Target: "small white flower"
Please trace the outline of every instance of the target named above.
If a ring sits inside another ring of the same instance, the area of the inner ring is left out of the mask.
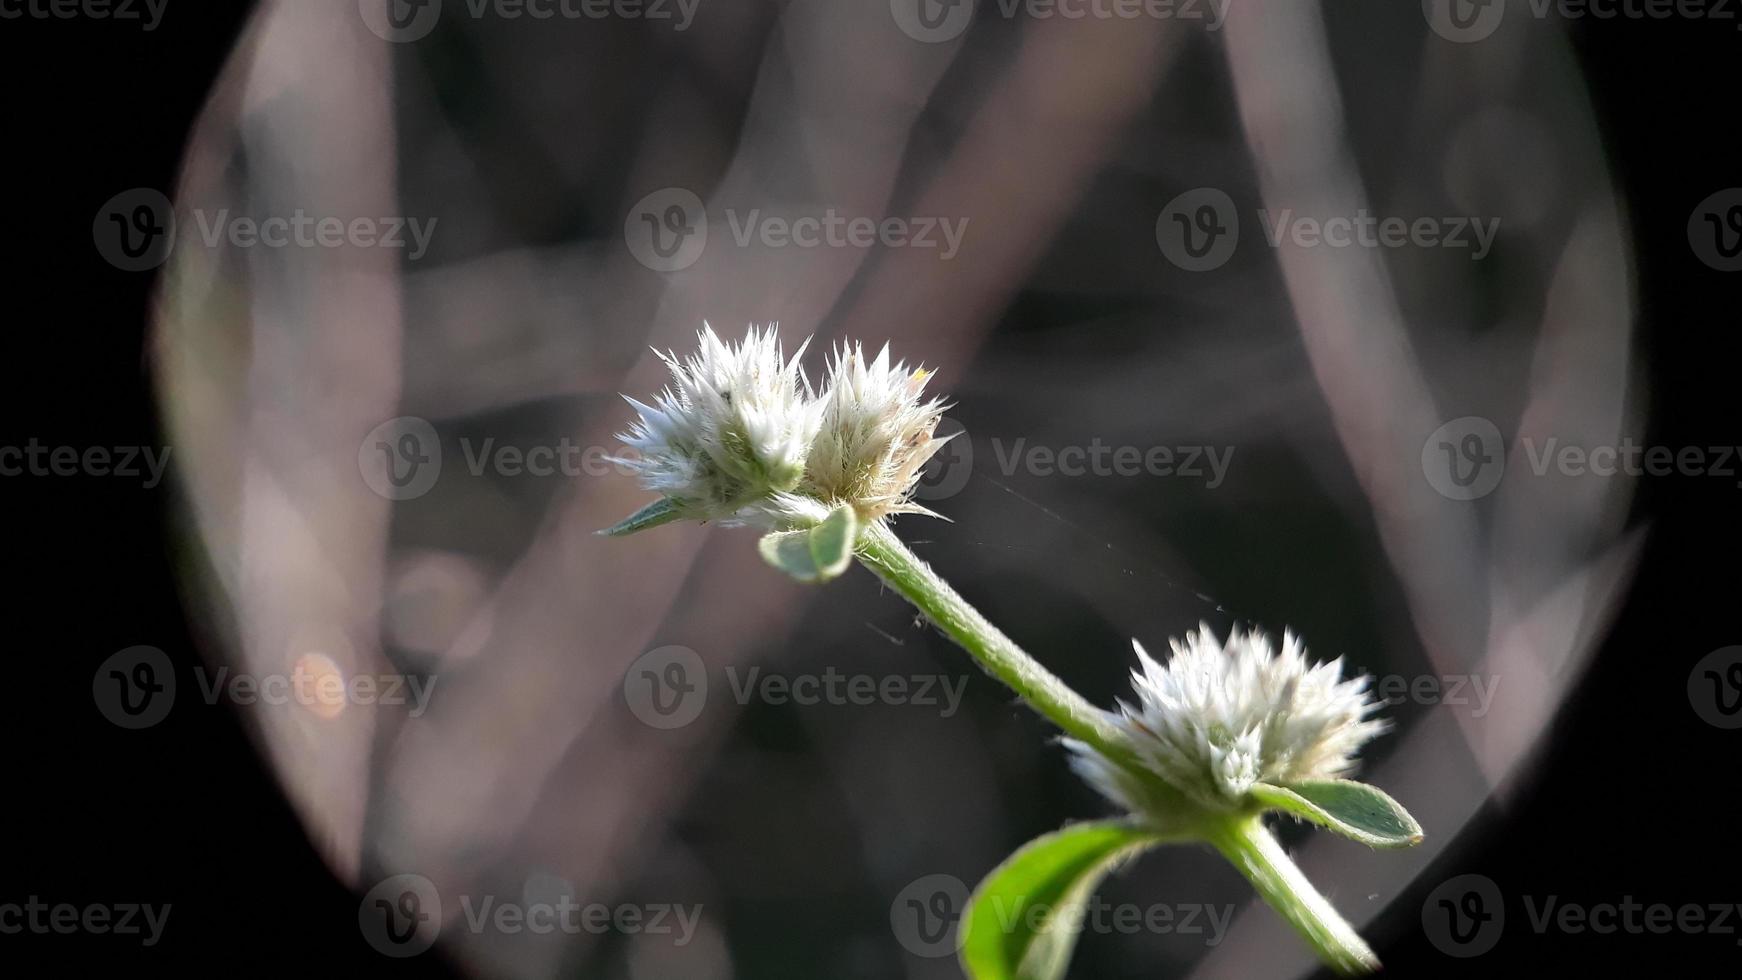
[[[602,534],[621,535],[680,519],[714,520],[780,530],[816,525],[840,505],[850,505],[862,523],[897,513],[932,513],[910,501],[922,467],[946,440],[933,435],[945,407],[939,398],[923,399],[928,372],[890,361],[888,347],[868,362],[859,344],[842,343],[830,363],[827,389],[818,397],[798,363],[809,340],[788,361],[773,329],[750,329],[741,344],[725,345],[705,323],[696,354],[680,360],[674,353],[658,354],[672,372],[673,382],[649,405],[624,395],[641,416],[619,439],[636,451],[635,458],[622,460],[661,498]]]
[[[1117,722],[1139,761],[1169,785],[1210,809],[1236,808],[1255,782],[1284,786],[1299,780],[1337,778],[1353,770],[1357,750],[1388,727],[1386,722],[1368,717],[1380,705],[1369,696],[1367,676],[1343,680],[1341,659],[1314,665],[1293,633],[1285,632],[1280,653],[1261,633],[1233,631],[1224,647],[1205,624],[1182,642],[1171,640],[1173,655],[1165,665],[1157,663],[1134,641],[1141,668],[1132,674],[1138,705],[1121,704]],[[1155,806],[1141,781],[1082,742],[1065,740],[1074,754],[1072,766],[1104,795],[1130,811],[1143,813]]]
[[[727,346],[704,322],[697,353],[681,360],[673,353],[658,354],[672,371],[673,381],[649,406],[627,395],[623,396],[641,415],[628,432],[616,437],[638,452],[636,458],[620,460],[637,471],[643,485],[675,504],[683,517],[741,523],[771,523],[767,515],[803,478],[805,457],[817,430],[820,409],[798,361],[808,341],[787,361],[774,328],[750,328],[742,342]]]
[[[949,437],[938,439],[933,434],[947,406],[938,398],[922,399],[929,371],[909,368],[904,362],[891,363],[887,344],[873,360],[867,360],[861,344],[840,345],[831,360],[820,425],[812,444],[806,469],[806,490],[826,503],[851,502],[865,521],[875,520],[892,513],[933,513],[910,500],[922,468]]]

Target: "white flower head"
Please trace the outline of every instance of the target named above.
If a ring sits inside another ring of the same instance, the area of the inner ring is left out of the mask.
[[[930,372],[922,368],[911,369],[903,362],[891,363],[887,344],[872,361],[866,358],[862,345],[842,343],[833,353],[824,395],[821,422],[811,447],[806,470],[806,490],[825,502],[852,502],[866,521],[897,513],[933,513],[910,499],[923,466],[950,437],[937,439],[934,432],[947,406],[938,398],[925,399],[922,393]]]
[[[805,456],[818,428],[819,406],[799,363],[808,339],[788,361],[772,324],[766,331],[750,327],[740,344],[726,345],[706,323],[698,335],[698,352],[680,360],[674,353],[657,353],[672,371],[673,381],[649,406],[627,395],[623,396],[641,415],[628,432],[617,436],[638,455],[620,461],[636,470],[642,484],[673,503],[683,517],[759,523],[759,516],[797,487],[804,475]]]
[[[1133,642],[1141,666],[1132,674],[1138,705],[1120,704],[1118,723],[1137,759],[1158,777],[1199,804],[1218,810],[1238,806],[1255,782],[1284,786],[1301,780],[1337,778],[1353,770],[1358,749],[1387,728],[1387,722],[1369,717],[1380,705],[1370,697],[1368,676],[1343,679],[1341,658],[1322,664],[1311,663],[1297,637],[1285,631],[1280,652],[1261,633],[1233,631],[1224,646],[1205,624],[1183,641],[1170,640],[1173,655],[1163,666]],[[1140,781],[1084,743],[1067,740],[1075,770],[1105,795],[1130,811],[1145,812],[1148,807]]]
[[[636,451],[635,458],[616,460],[634,469],[643,485],[661,498],[601,534],[624,535],[674,520],[697,519],[783,530],[817,525],[841,505],[850,505],[859,521],[868,523],[896,513],[932,513],[910,501],[922,467],[947,439],[934,436],[946,405],[922,394],[929,372],[890,361],[887,344],[875,359],[867,360],[860,344],[843,343],[831,358],[826,389],[818,397],[798,363],[808,341],[788,360],[772,325],[764,331],[752,326],[741,343],[728,346],[704,323],[695,355],[658,354],[671,370],[673,381],[649,405],[624,395],[641,416],[619,439]]]

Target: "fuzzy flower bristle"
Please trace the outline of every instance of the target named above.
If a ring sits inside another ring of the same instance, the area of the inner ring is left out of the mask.
[[[684,358],[656,351],[672,373],[672,381],[649,405],[624,395],[640,416],[619,439],[636,454],[623,460],[660,499],[601,534],[621,536],[674,520],[698,519],[784,530],[817,525],[841,505],[850,505],[859,521],[870,522],[898,513],[932,513],[910,501],[922,467],[945,441],[934,434],[946,405],[922,394],[931,372],[891,362],[887,346],[869,361],[859,343],[842,343],[833,354],[824,391],[816,393],[799,364],[808,340],[787,360],[772,324],[764,331],[752,326],[739,344],[727,345],[704,323],[696,353]]]
[[[1370,695],[1367,676],[1342,679],[1342,659],[1314,665],[1296,636],[1285,631],[1280,652],[1262,633],[1233,631],[1224,645],[1205,624],[1181,641],[1171,639],[1172,655],[1165,665],[1157,662],[1134,640],[1140,668],[1132,674],[1138,704],[1121,703],[1117,722],[1138,760],[1158,777],[1199,804],[1216,810],[1237,806],[1255,782],[1284,785],[1302,780],[1336,778],[1352,771],[1358,749],[1389,726],[1369,716],[1380,706]],[[1151,806],[1139,780],[1085,744],[1066,739],[1077,772],[1117,804],[1140,814]]]
[[[688,518],[754,522],[767,503],[795,489],[803,478],[805,458],[820,418],[817,402],[799,363],[808,340],[788,361],[773,326],[763,331],[751,326],[740,343],[728,346],[706,323],[698,335],[698,352],[683,359],[670,352],[656,352],[672,372],[672,383],[649,405],[624,395],[641,417],[618,439],[636,451],[636,458],[621,460],[636,471],[643,485],[677,504]]]
[[[937,439],[934,432],[947,406],[939,398],[924,399],[923,390],[931,372],[892,361],[886,344],[874,359],[867,359],[861,344],[843,344],[835,350],[829,367],[827,387],[822,399],[822,418],[806,464],[806,490],[824,501],[851,501],[867,521],[898,513],[933,513],[910,499],[923,466],[949,438]]]

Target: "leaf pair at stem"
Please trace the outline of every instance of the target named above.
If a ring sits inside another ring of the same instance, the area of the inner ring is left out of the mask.
[[[1202,817],[1196,830],[1162,832],[1135,818],[1078,823],[1029,842],[987,876],[973,893],[961,919],[961,963],[972,980],[1054,980],[1064,976],[1082,925],[1089,897],[1105,876],[1145,851],[1162,844],[1207,841],[1230,860],[1338,973],[1356,976],[1378,968],[1378,960],[1354,932],[1305,881],[1261,822],[1265,811],[1277,808],[1374,847],[1405,847],[1421,841],[1421,829],[1402,807],[1378,789],[1349,780],[1316,780],[1286,788],[1258,784],[1251,793],[1263,805],[1258,811]]]

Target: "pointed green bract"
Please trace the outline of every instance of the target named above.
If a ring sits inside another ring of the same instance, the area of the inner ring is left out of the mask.
[[[1293,814],[1375,848],[1398,848],[1412,846],[1423,839],[1422,828],[1399,803],[1377,788],[1357,781],[1332,779],[1301,781],[1285,787],[1259,783],[1252,787],[1251,795],[1264,805]]]
[[[596,532],[601,535],[615,537],[624,536],[669,522],[681,519],[683,515],[681,505],[671,498],[663,497],[642,508],[619,523],[609,528]]]
[[[1055,980],[1064,976],[1085,914],[1087,899],[1103,878],[1122,862],[1165,840],[1153,831],[1128,821],[1102,821],[1077,824],[1030,841],[997,868],[978,886],[962,916],[961,964],[970,980]]]

